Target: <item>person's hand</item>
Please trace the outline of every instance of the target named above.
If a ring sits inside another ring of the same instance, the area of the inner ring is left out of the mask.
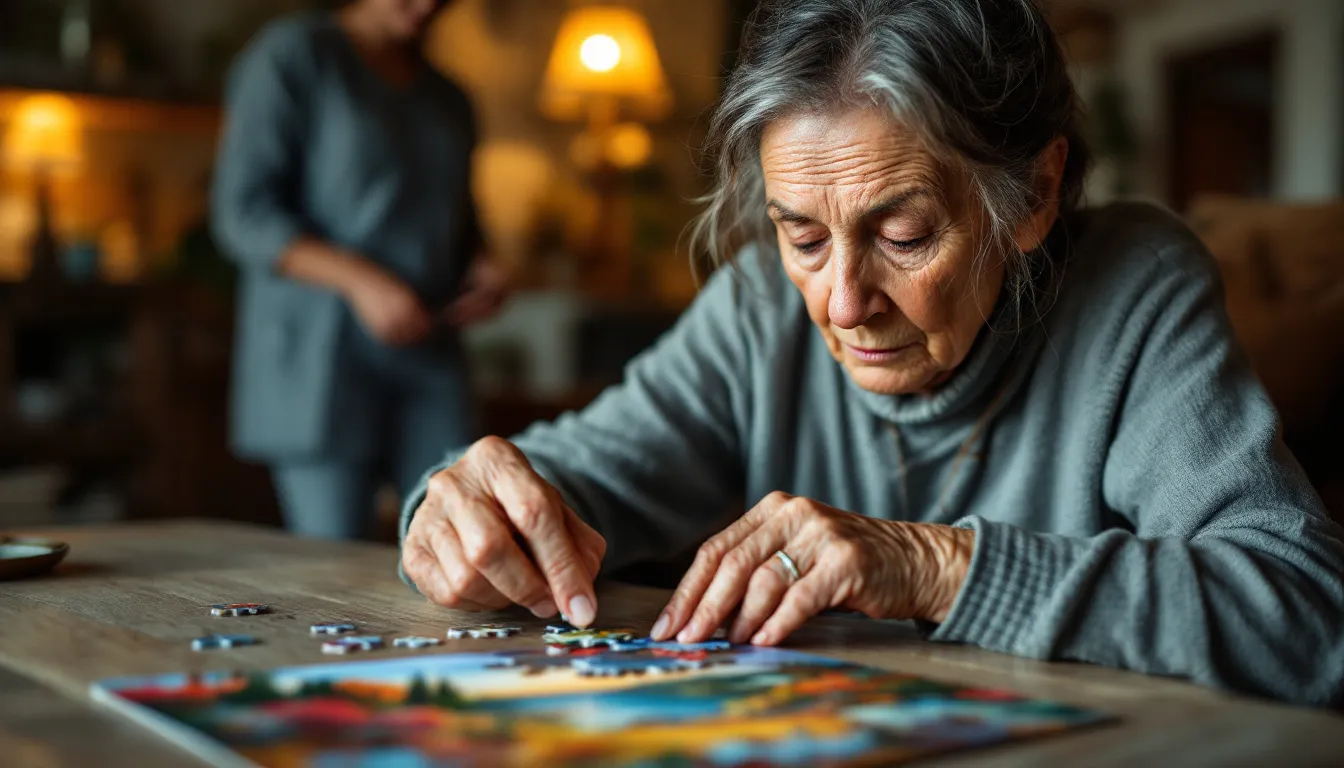
[[[402,563],[404,572],[426,598],[445,607],[466,610],[497,610],[516,602],[540,617],[553,616],[559,607],[573,624],[585,627],[595,619],[597,605],[593,585],[606,550],[606,541],[566,505],[557,490],[534,471],[521,451],[506,440],[492,436],[476,442],[456,464],[430,477],[426,499],[415,512],[403,544]]]
[[[974,532],[942,526],[885,521],[842,511],[812,500],[775,492],[726,529],[705,542],[652,631],[655,641],[676,636],[680,642],[701,642],[726,622],[734,608],[740,608],[728,635],[733,642],[775,646],[816,614],[833,607],[858,611],[875,618],[925,619],[939,623],[946,617],[965,577],[974,543]],[[794,562],[802,578],[795,581],[786,564],[774,554],[783,550]]]
[[[497,312],[508,295],[511,280],[509,274],[494,260],[486,256],[481,256],[475,259],[465,279],[463,293],[444,310],[444,318],[450,325],[461,327],[487,319]]]
[[[407,284],[379,267],[368,265],[351,284],[347,292],[349,302],[356,315],[370,334],[383,343],[394,346],[405,346],[417,343],[424,339],[432,329],[431,317],[418,296]]]

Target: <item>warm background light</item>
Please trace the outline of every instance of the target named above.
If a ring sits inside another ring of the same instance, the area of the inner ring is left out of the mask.
[[[584,6],[572,10],[564,17],[552,51],[539,100],[542,111],[551,119],[573,121],[591,120],[598,111],[605,110],[613,120],[618,115],[637,120],[657,120],[667,117],[672,105],[671,93],[647,22],[639,13],[629,8],[614,6]]]
[[[83,160],[82,121],[78,106],[69,98],[56,94],[37,94],[24,99],[17,106],[4,140],[4,157],[7,162],[18,166],[53,168],[77,165]]]
[[[605,149],[607,161],[614,166],[623,170],[634,170],[645,166],[652,157],[654,145],[653,138],[649,131],[643,124],[628,122],[619,125],[612,129],[608,135]]]
[[[620,63],[621,51],[619,44],[609,35],[597,34],[589,37],[584,41],[580,49],[580,57],[582,62],[587,68],[596,72],[607,72],[613,69]]]

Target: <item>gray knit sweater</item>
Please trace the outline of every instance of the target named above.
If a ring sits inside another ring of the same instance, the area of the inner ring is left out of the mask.
[[[955,524],[977,532],[968,577],[948,617],[929,637],[1030,657],[1091,662],[1311,704],[1340,703],[1344,689],[1344,539],[1281,440],[1276,412],[1232,337],[1215,266],[1198,240],[1171,215],[1153,207],[1131,204],[1079,213],[1067,226],[1074,246],[1055,300],[1020,334],[1003,321],[984,331],[960,371],[931,396],[878,396],[859,389],[828,353],[773,253],[741,257],[738,270],[719,270],[672,332],[631,364],[624,380],[585,410],[530,429],[514,439],[533,464],[609,542],[607,568],[667,554],[695,543],[727,522],[725,516],[779,489],[872,517]],[[988,417],[966,460],[955,460],[978,421]],[[404,511],[402,533],[423,497],[423,484]]]

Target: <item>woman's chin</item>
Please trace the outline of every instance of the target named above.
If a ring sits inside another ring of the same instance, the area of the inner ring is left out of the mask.
[[[848,374],[861,389],[879,395],[892,395],[921,394],[929,392],[936,377],[933,373],[922,368],[913,370],[908,368],[895,369],[866,365],[857,365],[847,361],[845,365]]]

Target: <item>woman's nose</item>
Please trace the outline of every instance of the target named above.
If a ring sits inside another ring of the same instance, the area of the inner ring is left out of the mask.
[[[862,259],[837,248],[832,257],[832,284],[828,308],[829,319],[832,325],[846,329],[856,328],[865,324],[873,317],[888,310],[889,304],[884,294],[866,278]]]

